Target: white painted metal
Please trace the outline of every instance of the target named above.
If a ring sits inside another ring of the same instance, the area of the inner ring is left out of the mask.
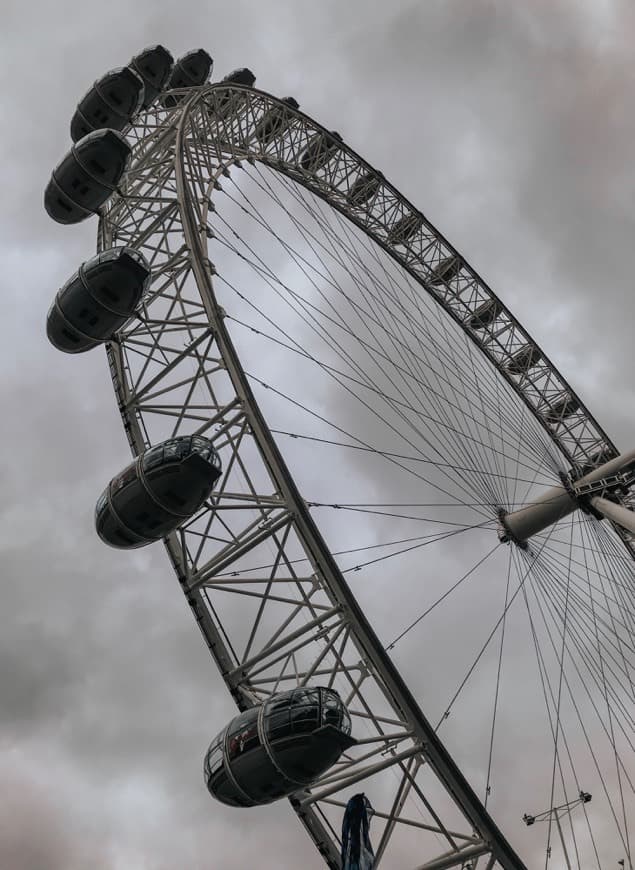
[[[635,535],[635,513],[624,506],[598,496],[590,498],[590,505],[603,516],[618,525],[622,527],[631,535]]]
[[[431,862],[426,863],[416,868],[416,870],[447,870],[455,867],[464,868],[467,861],[489,854],[490,851],[486,843],[477,843],[464,847],[459,852],[449,853]]]
[[[129,132],[135,145],[131,170],[100,220],[100,247],[124,243],[139,247],[151,257],[154,282],[138,319],[127,325],[107,349],[115,392],[132,451],[137,454],[166,432],[194,431],[207,433],[225,456],[225,474],[208,506],[165,542],[172,564],[212,655],[240,710],[250,707],[291,681],[301,685],[319,675],[323,683],[344,685],[353,720],[370,726],[373,733],[345,758],[342,769],[325,775],[312,791],[295,794],[290,801],[329,867],[340,868],[337,836],[328,817],[329,807],[342,811],[337,796],[348,785],[386,774],[387,810],[376,815],[386,823],[379,839],[378,860],[390,860],[391,842],[400,828],[422,832],[421,854],[430,856],[426,868],[457,867],[470,857],[489,856],[488,867],[524,867],[450,757],[378,641],[322,539],[257,406],[224,323],[224,314],[213,293],[214,266],[207,251],[207,218],[224,175],[243,160],[264,162],[319,195],[382,245],[463,328],[532,411],[572,465],[579,468],[600,452],[617,452],[604,432],[582,406],[557,420],[547,412],[572,391],[528,335],[476,274],[422,216],[405,242],[391,230],[416,209],[343,143],[318,175],[300,168],[299,156],[322,127],[264,93],[234,86],[213,86],[194,90],[176,109],[150,109]],[[238,646],[218,612],[227,595],[236,601],[257,600],[258,608]],[[352,205],[348,194],[361,173],[375,174],[380,180],[373,201]],[[272,109],[285,119],[276,136],[263,143],[254,131]],[[492,319],[474,326],[474,314],[493,299]],[[274,604],[280,610],[275,625],[265,628],[264,616]],[[410,801],[416,805],[424,820],[415,822],[405,814]],[[272,550],[274,563],[267,573],[254,573],[253,565],[270,564]],[[438,836],[451,850],[439,857]],[[299,554],[305,561],[302,571],[294,569]],[[193,400],[195,389],[206,396]]]
[[[516,511],[504,515],[500,532],[501,539],[525,542],[535,535],[551,526],[578,508],[580,504],[578,497],[589,485],[631,469],[635,463],[635,450],[622,454],[604,463],[583,476],[573,483],[568,490],[563,487],[554,487],[532,502]],[[609,503],[604,499],[596,497],[591,499],[591,504],[604,516],[630,532],[633,532],[633,511],[621,505]],[[600,502],[604,505],[609,504],[608,511],[600,507]],[[615,519],[619,515],[621,520]]]

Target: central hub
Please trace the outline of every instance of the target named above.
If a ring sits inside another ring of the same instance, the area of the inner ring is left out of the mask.
[[[528,539],[553,525],[579,508],[591,512],[601,518],[607,517],[630,531],[635,530],[635,513],[620,505],[601,497],[608,492],[624,490],[635,480],[635,449],[605,462],[574,482],[566,474],[561,474],[561,485],[547,490],[534,501],[514,512],[499,511],[499,537],[502,542],[512,542],[523,549],[527,546]]]

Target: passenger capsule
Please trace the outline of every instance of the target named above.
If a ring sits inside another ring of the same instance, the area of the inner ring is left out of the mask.
[[[169,76],[166,88],[170,90],[202,86],[208,81],[213,67],[213,61],[210,55],[203,49],[197,49],[187,53],[175,63]],[[164,101],[166,106],[174,106],[182,99],[182,95],[168,95]]]
[[[133,69],[126,67],[109,71],[91,87],[79,103],[71,122],[71,137],[74,143],[94,130],[108,128],[121,131],[126,127],[141,108],[144,97],[144,81]]]
[[[161,45],[156,45],[147,48],[132,58],[129,66],[142,78],[145,88],[144,92],[143,107],[147,109],[154,101],[165,86],[171,73],[174,63],[173,55]]]
[[[47,213],[56,221],[63,224],[76,223],[97,212],[112,194],[126,169],[131,150],[123,136],[114,130],[105,129],[92,132],[77,142],[54,170],[44,195],[44,203]]]
[[[208,439],[199,435],[172,438],[148,449],[111,481],[97,501],[95,519],[97,532],[105,543],[117,548],[136,548],[163,538],[196,513],[209,497],[221,471],[220,458]]]
[[[528,344],[516,351],[506,366],[508,372],[517,375],[521,375],[525,373],[539,362],[542,356],[539,348],[534,345]]]
[[[494,321],[502,311],[502,305],[497,299],[488,299],[478,307],[468,320],[468,324],[472,330],[484,329]]]
[[[335,131],[327,133],[317,133],[311,140],[300,157],[300,166],[306,171],[316,172],[330,161],[339,147],[339,143],[343,141],[341,135]]]
[[[352,185],[347,195],[347,200],[350,205],[355,206],[360,206],[367,202],[376,194],[382,182],[382,176],[374,172],[370,172],[359,176]]]
[[[273,695],[264,703],[236,716],[211,744],[205,757],[204,774],[207,787],[211,795],[227,805],[243,807],[267,804],[311,785],[338,760],[342,753],[357,742],[350,736],[351,724],[350,717],[338,694],[333,689],[304,687]]]
[[[218,119],[228,114],[228,109],[231,108],[235,111],[242,107],[246,95],[230,91],[216,95],[215,100],[214,113]],[[237,84],[252,87],[256,79],[255,75],[248,68],[240,68],[229,73],[221,80],[220,84]]]
[[[578,400],[572,396],[565,396],[556,402],[543,413],[546,421],[552,424],[557,424],[570,416],[578,410],[580,406]]]
[[[427,280],[427,283],[432,286],[437,286],[447,283],[455,278],[459,273],[463,264],[461,258],[452,254],[438,263],[432,271],[430,276]]]
[[[111,248],[85,262],[59,291],[48,314],[47,323],[47,336],[56,348],[69,353],[76,353],[88,350],[109,339],[132,315],[150,282],[150,269],[146,260],[136,249],[128,247]]]
[[[247,68],[238,68],[224,76],[221,80],[221,84],[234,84],[243,85],[247,87],[251,87],[255,84],[256,78],[252,71]]]
[[[390,244],[405,244],[416,232],[421,227],[422,221],[420,216],[414,213],[409,213],[400,218],[389,231],[387,239]]]
[[[280,106],[276,106],[266,113],[258,123],[255,128],[255,135],[263,147],[266,146],[281,132],[288,127],[290,118],[286,110]],[[292,97],[284,97],[281,102],[287,106],[294,110],[299,108],[299,103]]]

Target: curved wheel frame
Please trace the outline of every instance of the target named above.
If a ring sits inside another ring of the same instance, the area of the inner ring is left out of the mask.
[[[280,172],[325,200],[388,252],[455,321],[513,389],[569,463],[572,481],[620,453],[615,445],[547,355],[479,275],[414,206],[379,173],[342,141],[336,141],[325,165],[302,167],[301,157],[317,136],[330,137],[329,131],[308,116],[264,92],[237,86],[211,85],[205,93],[205,103],[218,120],[214,132],[218,167],[209,190],[221,186],[221,176],[242,160],[258,161]],[[355,183],[364,176],[377,187],[366,201],[355,203]],[[263,141],[257,132],[274,113],[282,120],[279,132]],[[617,523],[612,525],[635,561],[635,542],[630,533]],[[477,329],[471,325],[483,310],[490,307],[495,311],[494,319]],[[624,507],[635,510],[635,495],[628,493],[613,494]],[[438,269],[450,260],[458,265],[445,280],[437,279]],[[517,361],[520,354],[537,355],[537,360],[519,368]],[[407,238],[400,242],[394,231],[411,221]],[[569,403],[575,408],[568,414],[564,406]],[[203,247],[207,251],[207,240],[202,236]]]
[[[527,405],[575,470],[618,451],[545,355],[521,373],[509,369],[519,351],[538,346],[481,279],[435,229],[390,184],[341,141],[322,165],[303,168],[299,158],[326,130],[305,115],[261,91],[222,84],[184,91],[182,103],[173,109],[152,108],[132,127],[133,159],[122,186],[100,218],[99,248],[129,243],[150,258],[154,279],[140,318],[129,323],[107,347],[111,375],[128,439],[135,456],[152,444],[151,419],[161,417],[208,434],[229,461],[218,492],[202,512],[166,540],[167,551],[205,640],[239,709],[246,709],[291,677],[301,685],[317,677],[331,686],[336,678],[349,687],[345,702],[373,731],[335,772],[328,772],[312,790],[296,793],[290,801],[329,867],[340,868],[338,838],[327,814],[334,806],[341,814],[340,792],[369,778],[395,773],[387,792],[389,806],[377,850],[378,861],[389,854],[394,831],[404,825],[430,837],[417,866],[431,868],[459,867],[484,855],[486,866],[521,870],[524,866],[445,749],[366,620],[301,497],[254,398],[213,291],[214,264],[209,260],[207,217],[224,177],[243,161],[259,161],[292,178],[336,208],[391,254],[467,333]],[[233,592],[253,595],[260,601],[244,654],[237,653],[218,616],[216,597]],[[266,545],[276,552],[273,570],[265,577],[248,576],[255,592],[245,593],[243,566]],[[264,610],[274,603],[284,611],[276,628],[264,642],[258,638]],[[350,192],[360,175],[376,178],[377,189],[366,202],[355,204]],[[572,414],[548,421],[546,413],[565,397],[573,397],[578,407]],[[469,325],[488,302],[496,314],[482,329]],[[273,112],[282,119],[275,137],[257,135]],[[403,816],[407,800],[418,804],[426,819],[422,822]],[[294,569],[292,554],[303,553],[311,569],[302,575]],[[456,257],[453,275],[439,281],[439,265]],[[230,471],[242,475],[243,493],[228,490]],[[277,581],[295,588],[295,597],[276,595]],[[195,388],[205,391],[205,403],[193,403]],[[635,551],[627,534],[617,529],[632,555]],[[220,521],[228,532],[213,534]],[[400,238],[396,228],[406,226],[410,230]],[[438,836],[447,844],[439,854]]]

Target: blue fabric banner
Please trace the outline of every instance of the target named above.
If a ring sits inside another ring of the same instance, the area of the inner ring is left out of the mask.
[[[344,816],[342,830],[342,870],[373,870],[374,864],[374,854],[369,837],[369,825],[373,810],[366,796],[362,793],[354,796],[348,801]]]

